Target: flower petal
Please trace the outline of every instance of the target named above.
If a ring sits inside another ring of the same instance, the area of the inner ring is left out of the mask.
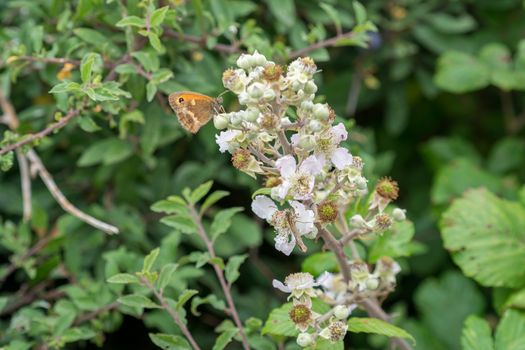
[[[289,256],[293,250],[296,244],[295,238],[291,235],[289,235],[277,234],[274,239],[275,243],[275,246],[276,250],[280,251],[286,255]]]
[[[237,136],[242,132],[238,130],[228,130],[226,131],[221,131],[219,135],[215,135],[216,139],[216,143],[219,145],[219,149],[221,153],[223,153],[227,151],[231,151],[230,142]]]
[[[295,225],[301,235],[305,235],[309,233],[313,230],[314,226],[314,221],[315,215],[313,211],[307,209],[302,203],[295,201],[290,201],[289,203],[294,208],[296,220]]]
[[[293,156],[287,155],[277,160],[275,164],[276,164],[277,169],[279,170],[282,177],[287,178],[291,177],[296,171],[297,164],[295,159]]]
[[[317,175],[318,174],[322,171],[323,165],[315,156],[311,155],[302,162],[300,168],[301,171],[307,172],[313,175]]]
[[[343,123],[340,123],[335,126],[332,127],[331,131],[333,138],[333,140],[335,144],[339,144],[339,142],[346,140],[348,136],[348,134]]]
[[[280,290],[281,291],[286,293],[290,293],[291,291],[291,289],[287,287],[281,282],[275,279],[273,279],[272,284],[273,287]]]
[[[261,195],[256,196],[251,205],[251,208],[254,213],[261,218],[266,220],[270,219],[273,215],[278,209],[276,205],[268,196]]]
[[[352,164],[353,160],[352,156],[346,148],[338,148],[333,152],[331,156],[331,160],[334,165],[337,169],[342,169]]]

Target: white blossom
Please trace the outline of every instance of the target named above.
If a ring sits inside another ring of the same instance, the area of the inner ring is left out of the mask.
[[[281,200],[283,200],[289,193],[295,200],[301,200],[310,198],[315,182],[315,175],[319,174],[322,169],[322,165],[315,156],[310,156],[303,161],[298,168],[295,158],[292,156],[288,155],[281,158],[276,161],[276,168],[280,171],[282,182],[280,185],[272,189],[272,195]]]

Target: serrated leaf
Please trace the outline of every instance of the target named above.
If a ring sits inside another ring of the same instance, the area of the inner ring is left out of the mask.
[[[500,321],[495,334],[495,346],[496,350],[525,350],[525,314],[514,310],[507,310]]]
[[[161,306],[157,304],[148,298],[143,295],[137,294],[129,294],[131,295],[126,295],[119,298],[116,300],[121,304],[133,307],[148,308],[161,308]]]
[[[232,328],[234,329],[229,329],[225,331],[217,338],[212,350],[222,350],[231,342],[233,338],[239,331],[237,328]]]
[[[238,279],[239,275],[239,269],[242,263],[246,260],[247,256],[246,254],[243,255],[230,257],[227,264],[226,265],[225,272],[226,280],[230,283],[228,284],[232,284]]]
[[[49,92],[50,93],[56,93],[73,92],[77,92],[81,91],[81,85],[75,82],[64,82],[54,86]]]
[[[144,258],[142,271],[140,272],[145,273],[150,272],[160,252],[160,248],[155,248]]]
[[[268,334],[277,336],[296,337],[299,333],[289,316],[289,313],[293,305],[292,303],[286,303],[280,307],[272,310],[264,326],[261,331],[261,335]]]
[[[231,220],[234,215],[239,212],[243,211],[243,208],[239,207],[234,207],[219,211],[215,216],[211,225],[210,232],[212,243],[222,234],[226,232],[229,228],[231,224]]]
[[[138,27],[142,28],[146,26],[145,24],[145,20],[136,16],[126,16],[116,23],[115,26],[119,27],[132,26]]]
[[[190,350],[191,348],[190,344],[182,336],[176,335],[167,334],[159,333],[149,333],[149,336],[153,343],[159,347],[164,350]]]
[[[122,284],[139,283],[139,278],[134,275],[126,273],[119,273],[119,274],[112,276],[106,280],[109,283]]]
[[[201,215],[214,204],[220,200],[221,199],[229,195],[230,193],[231,192],[218,190],[214,192],[206,198],[200,209],[200,213]]]
[[[317,253],[314,253],[310,255],[303,261],[301,269],[304,272],[308,272],[314,276],[318,276],[326,271],[331,272],[337,272],[339,269],[339,265],[335,256],[333,252],[321,252]]]
[[[525,285],[525,264],[517,264],[516,261],[525,261],[525,208],[517,202],[512,202],[500,199],[490,192],[484,189],[470,190],[462,197],[454,201],[452,205],[443,215],[440,225],[445,247],[451,252],[453,260],[459,265],[465,275],[473,278],[484,286],[501,287],[521,287]]]
[[[165,49],[160,40],[159,36],[156,34],[150,31],[148,34],[148,38],[151,45],[159,54],[161,54],[165,52]]]
[[[163,212],[169,214],[189,215],[188,209],[185,203],[168,199],[166,200],[162,200],[155,203],[151,206],[151,209],[156,212]]]
[[[154,27],[161,25],[165,18],[167,12],[169,8],[169,6],[164,6],[164,7],[157,9],[151,14],[150,19],[150,25]]]
[[[81,77],[82,82],[85,84],[90,82],[91,75],[93,66],[98,55],[99,54],[93,53],[89,53],[83,57],[80,67]]]
[[[489,325],[487,321],[477,316],[473,315],[468,317],[465,321],[462,332],[461,338],[461,342],[462,350],[494,350],[494,342],[491,335],[491,330]]]
[[[194,295],[198,294],[198,290],[188,289],[184,291],[183,291],[179,297],[176,304],[176,309],[178,310],[182,308],[188,300],[190,300]]]
[[[353,317],[348,320],[349,331],[355,333],[370,333],[384,335],[389,337],[393,337],[409,339],[413,342],[415,342],[415,339],[409,333],[402,329],[387,322],[374,318],[362,318]]]
[[[191,204],[195,204],[205,196],[207,195],[213,185],[213,181],[207,181],[207,182],[200,185],[191,192],[191,194],[188,199]]]

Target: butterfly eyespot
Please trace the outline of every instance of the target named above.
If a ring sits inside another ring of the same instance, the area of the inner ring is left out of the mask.
[[[178,101],[179,103],[183,103],[184,102],[184,98],[180,97]]]

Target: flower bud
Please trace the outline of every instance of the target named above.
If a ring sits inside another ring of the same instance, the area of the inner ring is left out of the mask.
[[[258,52],[256,49],[252,55],[252,65],[255,66],[263,66],[267,64],[267,60],[265,56],[259,53]]]
[[[300,333],[297,337],[296,341],[298,345],[302,347],[306,347],[312,344],[314,340],[311,334],[304,332],[305,333]]]
[[[310,129],[314,132],[320,131],[322,128],[322,123],[317,120],[310,120],[310,121],[308,125]]]
[[[321,120],[325,120],[328,118],[329,114],[329,109],[327,105],[325,104],[315,104],[313,110],[313,114],[314,118]]]
[[[315,145],[315,137],[312,135],[303,135],[301,136],[300,136],[298,144],[299,147],[305,150],[311,150]]]
[[[248,108],[245,112],[244,116],[245,120],[251,122],[255,122],[259,116],[259,111],[256,109],[252,108]]]
[[[243,120],[243,116],[242,113],[240,113],[236,112],[238,113],[233,113],[230,119],[231,124],[235,126],[237,126],[241,124]]]
[[[266,101],[270,101],[276,98],[274,97],[276,96],[274,90],[270,88],[266,88],[268,89],[265,89],[263,95],[263,99]]]
[[[239,104],[243,105],[247,105],[248,104],[250,100],[250,96],[245,92],[241,92],[238,96],[238,98]]]
[[[308,100],[301,102],[300,108],[306,111],[310,111],[313,110],[314,106],[313,102]]]
[[[258,99],[263,96],[265,88],[263,84],[259,83],[256,82],[249,86],[247,91],[249,96],[254,99]]]
[[[345,305],[337,305],[334,309],[334,315],[337,319],[342,320],[344,320],[349,316],[350,312],[349,308]]]
[[[358,189],[362,190],[367,188],[367,184],[368,180],[365,177],[361,176],[356,176],[354,180],[355,183]],[[355,158],[356,157],[352,158],[355,159]]]
[[[350,225],[357,228],[368,228],[368,224],[367,223],[361,215],[357,214],[350,218]]]
[[[304,88],[305,93],[310,94],[314,94],[316,93],[318,89],[315,83],[311,80],[307,82]]]
[[[223,114],[218,114],[216,115],[215,115],[213,120],[215,128],[221,130],[219,129],[224,129],[228,127],[229,121],[227,117]]]
[[[369,290],[375,290],[378,288],[379,284],[379,279],[376,277],[378,276],[370,275],[366,281],[366,288]]]
[[[392,212],[392,217],[397,221],[404,221],[406,218],[406,210],[398,208],[395,208]]]
[[[241,54],[241,55],[237,60],[236,62],[237,66],[245,70],[250,68],[251,66],[251,55],[245,54]]]

